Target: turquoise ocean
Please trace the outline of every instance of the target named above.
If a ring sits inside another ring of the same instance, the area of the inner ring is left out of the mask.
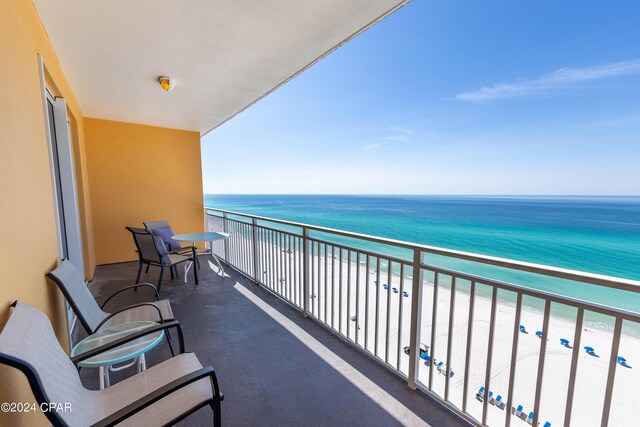
[[[452,196],[287,195],[204,195],[205,206],[413,242],[422,244],[636,280],[640,280],[640,197]],[[426,259],[431,264],[506,281],[529,287],[634,311],[640,311],[640,294],[513,271],[442,257],[431,256]],[[402,250],[340,239],[342,243],[384,252],[409,259],[410,255]],[[540,308],[536,301],[529,301],[527,305]],[[571,317],[571,309],[560,313]],[[606,319],[596,319],[607,324]]]

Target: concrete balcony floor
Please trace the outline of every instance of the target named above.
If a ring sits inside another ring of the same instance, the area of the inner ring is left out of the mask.
[[[213,365],[225,399],[222,405],[222,424],[232,426],[384,426],[401,425],[468,426],[465,422],[421,392],[409,389],[404,381],[338,338],[314,321],[303,317],[298,311],[228,267],[224,278],[218,275],[206,256],[201,256],[200,285],[195,287],[191,271],[188,284],[184,284],[184,275],[171,281],[167,271],[161,291],[161,298],[170,300],[176,318],[184,329],[186,351],[196,353],[203,365]],[[138,263],[127,263],[99,266],[89,287],[100,303],[115,290],[134,283]],[[115,297],[106,310],[150,299],[148,289]],[[203,408],[183,422],[188,426],[211,425],[212,417],[209,408]],[[147,365],[152,366],[171,356],[168,347],[163,343],[147,353]],[[98,389],[98,369],[83,369],[81,373],[85,387]],[[153,266],[148,274],[143,274],[142,282],[157,283],[159,271]],[[135,368],[111,374],[112,383],[132,374]],[[76,341],[85,334],[76,330]]]

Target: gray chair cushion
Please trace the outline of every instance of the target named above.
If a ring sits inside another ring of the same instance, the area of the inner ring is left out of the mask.
[[[170,265],[171,263],[168,252],[167,247],[165,243],[160,236],[157,236],[152,234],[152,236],[156,250],[161,259],[163,265]]]
[[[151,228],[151,233],[155,236],[157,236],[161,238],[169,251],[181,248],[180,247],[180,244],[172,239],[175,234],[169,225],[165,227],[152,229]]]

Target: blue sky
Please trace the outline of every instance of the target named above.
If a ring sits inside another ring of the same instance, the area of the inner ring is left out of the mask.
[[[640,1],[487,1],[415,0],[333,53],[261,101],[205,136],[202,142],[204,193],[387,194],[451,194],[640,195]]]

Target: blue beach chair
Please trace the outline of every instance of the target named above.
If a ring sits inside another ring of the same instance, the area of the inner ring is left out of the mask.
[[[522,417],[523,411],[523,405],[518,405],[516,409],[515,410],[515,415],[520,418]]]
[[[528,334],[524,325],[520,325],[519,328],[520,332],[523,333]]]
[[[622,366],[630,368],[630,367],[627,363],[627,362],[626,358],[622,357],[623,356],[618,356],[617,358],[617,362]]]
[[[592,356],[596,356],[597,358],[597,354],[595,353],[595,349],[589,346],[585,346],[584,349],[586,352],[588,354]]]
[[[505,404],[501,395],[498,395],[495,400],[495,406],[499,408],[501,410],[503,410],[505,406]]]
[[[542,331],[536,331],[535,335],[539,338],[542,338]]]
[[[551,423],[547,421],[543,426],[544,427],[551,427]]]
[[[394,293],[398,293],[398,289],[395,287],[392,288],[392,289]]]
[[[430,361],[431,359],[429,355],[425,353],[421,353],[419,357],[424,360],[425,365],[428,366],[430,365]]]
[[[386,284],[387,283],[383,284],[383,289],[387,290],[388,289],[388,285]]]
[[[570,341],[564,338],[560,338],[560,344],[565,347],[569,348]]]
[[[484,396],[485,386],[481,387],[480,388],[476,394],[476,399],[477,399],[482,402],[484,400]]]
[[[526,422],[531,425],[533,425],[534,412],[530,412],[527,418]]]
[[[403,291],[403,295],[404,297],[408,297],[409,295],[407,291]]]

